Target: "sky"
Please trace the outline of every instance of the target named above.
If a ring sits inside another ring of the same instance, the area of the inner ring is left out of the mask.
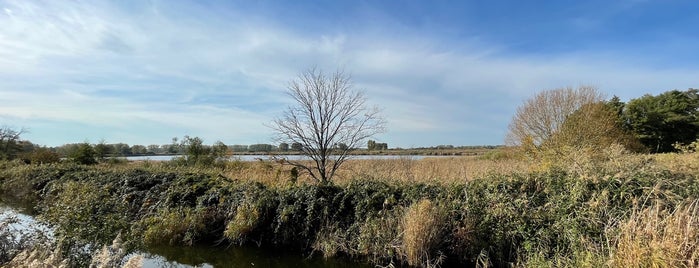
[[[219,140],[227,144],[273,143],[273,133],[268,124],[294,102],[285,94],[289,82],[301,72],[315,67],[329,73],[339,69],[351,74],[354,88],[365,92],[369,104],[380,107],[388,130],[373,139],[403,148],[443,145],[502,145],[508,125],[517,107],[539,92],[562,87],[592,85],[610,97],[616,95],[625,101],[648,94],[655,95],[672,89],[699,88],[699,2],[623,0],[613,1],[377,1],[371,0],[335,1],[186,1],[169,0],[83,1],[53,1],[0,0],[0,125],[29,130],[22,138],[50,147],[79,142],[99,143],[168,144],[173,137],[199,136],[209,145]]]

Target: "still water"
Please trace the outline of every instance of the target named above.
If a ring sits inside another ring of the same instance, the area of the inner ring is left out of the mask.
[[[148,259],[144,261],[144,267],[280,267],[290,267],[309,268],[324,267],[339,268],[362,267],[370,268],[371,266],[340,259],[324,259],[320,256],[316,256],[311,258],[304,258],[300,253],[284,252],[282,250],[264,249],[253,247],[157,247],[148,249],[150,255]]]
[[[310,268],[325,267],[335,268],[364,267],[369,268],[369,265],[342,259],[325,259],[319,256],[309,257],[297,252],[288,252],[278,249],[267,249],[255,247],[196,246],[195,247],[170,246],[166,247],[151,247],[142,252],[133,253],[144,255],[143,268],[150,268],[170,267],[174,268],[197,267],[288,267]],[[51,228],[41,224],[20,204],[7,204],[0,200],[0,221],[13,216],[20,221],[10,226],[14,230],[30,230],[44,233],[50,236]]]

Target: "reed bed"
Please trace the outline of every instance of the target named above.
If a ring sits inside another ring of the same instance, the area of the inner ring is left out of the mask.
[[[481,178],[487,175],[522,173],[528,171],[528,164],[524,161],[514,159],[496,160],[484,159],[480,157],[468,156],[440,157],[429,157],[418,160],[408,156],[397,159],[385,160],[351,160],[347,162],[345,167],[338,173],[337,183],[345,184],[359,178],[364,178],[395,183],[419,183],[442,184],[454,184],[465,183],[476,178]]]
[[[697,153],[649,155],[631,154],[610,146],[604,153],[591,156],[583,152],[567,152],[565,157],[545,157],[535,160],[524,157],[484,157],[460,156],[417,159],[408,156],[391,160],[349,160],[329,185],[318,185],[306,175],[295,176],[290,166],[277,161],[232,162],[209,166],[179,166],[164,162],[117,163],[88,166],[65,164],[35,166],[8,162],[0,163],[0,190],[15,197],[35,201],[42,218],[57,225],[59,233],[75,237],[77,242],[107,245],[120,233],[125,236],[124,247],[131,249],[147,244],[189,245],[211,243],[289,248],[327,257],[343,256],[380,265],[435,267],[439,266],[592,267],[699,267],[698,241],[699,157]]]
[[[465,183],[476,178],[480,178],[493,174],[499,175],[528,172],[531,168],[529,162],[523,160],[511,158],[505,159],[489,159],[478,156],[449,156],[427,157],[420,159],[408,155],[393,159],[348,159],[333,178],[333,183],[337,185],[346,185],[358,179],[367,179],[391,183],[418,183],[441,184],[456,184]],[[297,178],[292,178],[291,172],[292,166],[287,165],[280,161],[271,158],[248,162],[240,161],[232,161],[216,166],[180,166],[172,165],[167,162],[142,161],[112,165],[107,164],[99,165],[97,169],[108,170],[127,170],[135,168],[143,168],[165,172],[183,172],[211,174],[228,178],[238,181],[256,182],[275,187],[286,187],[293,181],[300,184],[312,184],[316,182],[308,175],[301,172]]]
[[[611,238],[614,244],[610,249],[608,266],[645,267],[699,267],[699,204],[695,201],[684,202],[673,208],[667,208],[662,204],[655,204],[649,207],[635,209],[629,219],[619,225],[618,234]]]

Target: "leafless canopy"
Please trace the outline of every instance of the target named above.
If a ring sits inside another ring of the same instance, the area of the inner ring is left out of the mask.
[[[18,149],[16,147],[21,135],[27,131],[23,128],[19,130],[16,130],[7,126],[2,126],[0,129],[0,159],[9,159],[13,157],[14,151]]]
[[[291,144],[298,143],[302,145],[302,152],[311,159],[312,165],[299,161],[287,161],[288,163],[308,172],[312,177],[322,183],[328,183],[332,178],[337,170],[348,157],[348,153],[359,146],[365,139],[384,131],[385,122],[376,107],[367,107],[366,98],[362,92],[353,89],[350,76],[341,71],[327,75],[319,70],[312,68],[302,73],[288,84],[288,94],[295,101],[295,105],[288,107],[282,116],[275,119],[271,126],[276,133],[278,141]]]
[[[541,145],[562,127],[567,117],[582,107],[586,105],[599,102],[604,100],[604,96],[595,87],[587,86],[582,86],[575,89],[571,87],[562,88],[540,92],[533,98],[529,99],[521,106],[517,110],[509,126],[509,132],[506,138],[506,143],[510,145],[520,145],[525,141],[531,142],[537,145]]]

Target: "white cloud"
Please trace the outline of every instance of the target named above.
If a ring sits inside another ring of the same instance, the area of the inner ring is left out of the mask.
[[[383,106],[390,127],[385,139],[404,141],[398,146],[439,144],[447,135],[466,144],[485,131],[497,132],[480,139],[488,143],[499,143],[512,113],[522,100],[541,90],[570,85],[593,84],[610,93],[629,98],[670,89],[692,87],[697,73],[696,69],[655,69],[623,53],[590,51],[556,55],[509,55],[498,45],[467,41],[447,44],[440,40],[423,39],[419,32],[409,36],[378,36],[363,32],[310,33],[273,24],[247,14],[214,13],[193,8],[191,17],[178,17],[168,4],[128,9],[103,2],[18,2],[7,2],[0,23],[0,101],[10,104],[0,107],[0,116],[16,118],[23,122],[72,122],[122,133],[157,126],[167,135],[184,135],[177,131],[198,132],[208,140],[225,139],[235,143],[268,142],[259,134],[269,132],[262,124],[284,108],[288,100],[281,93],[288,81],[305,68],[315,65],[327,70],[342,67],[352,74],[357,86],[366,90],[371,102]]]

